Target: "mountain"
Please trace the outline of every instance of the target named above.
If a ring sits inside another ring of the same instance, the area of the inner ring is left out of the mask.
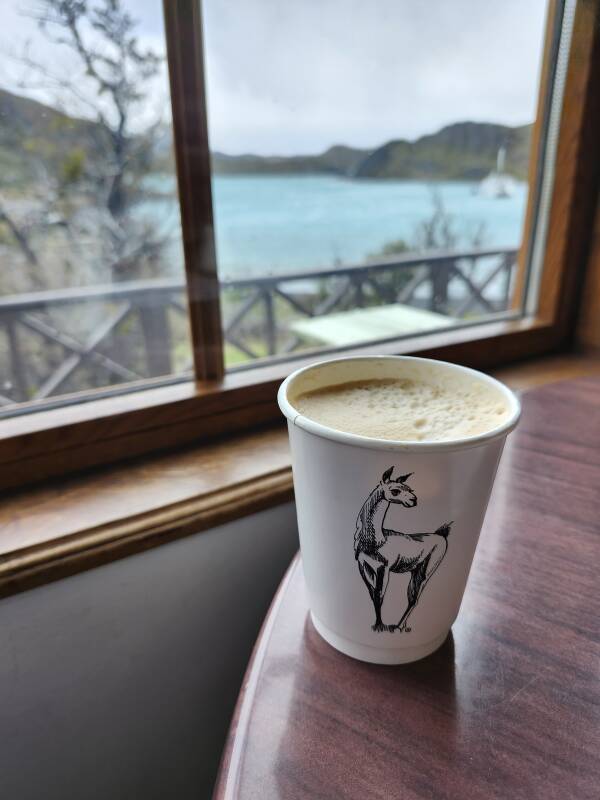
[[[452,179],[479,180],[494,169],[499,148],[506,147],[506,171],[521,180],[526,180],[531,126],[512,127],[490,123],[460,122],[443,128],[437,133],[421,137],[413,142],[401,139],[391,141],[370,151],[337,145],[316,156],[267,157],[247,154],[236,157],[214,152],[212,158],[213,171],[217,174],[239,174],[326,173],[358,178],[434,180]]]
[[[3,182],[14,183],[36,178],[36,166],[31,156],[35,154],[50,170],[59,169],[72,157],[74,152],[92,154],[99,143],[100,129],[94,122],[69,116],[48,105],[0,89],[0,175]]]

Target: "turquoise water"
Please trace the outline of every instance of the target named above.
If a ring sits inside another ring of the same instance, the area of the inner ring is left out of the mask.
[[[527,186],[521,183],[512,197],[500,199],[478,195],[476,184],[464,182],[439,182],[354,180],[328,176],[253,176],[218,176],[213,179],[213,196],[218,264],[221,277],[238,277],[272,273],[279,274],[298,270],[357,263],[379,250],[388,242],[399,238],[414,243],[417,225],[433,215],[433,190],[439,194],[446,212],[451,215],[459,246],[470,246],[475,232],[480,224],[484,225],[483,247],[517,247],[520,241],[527,196]],[[154,214],[169,200],[157,200],[144,205],[154,206]]]

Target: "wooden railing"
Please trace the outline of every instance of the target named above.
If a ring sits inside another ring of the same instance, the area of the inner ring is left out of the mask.
[[[0,404],[5,406],[34,399],[43,399],[76,390],[83,390],[159,376],[189,372],[191,367],[187,334],[185,287],[181,280],[145,280],[102,286],[48,291],[0,298]],[[221,284],[225,342],[233,353],[243,360],[293,352],[307,345],[289,327],[294,319],[319,316],[355,308],[401,303],[421,307],[456,318],[485,315],[502,311],[509,306],[511,281],[517,250],[499,249],[394,256],[371,263],[288,274],[225,280]],[[453,282],[464,290],[460,293],[452,291]]]

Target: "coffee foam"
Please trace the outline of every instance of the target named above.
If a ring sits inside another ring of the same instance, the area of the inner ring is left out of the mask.
[[[303,415],[330,428],[372,438],[406,441],[445,441],[470,437],[492,430],[506,421],[510,413],[507,402],[499,390],[479,380],[432,370],[430,374],[422,370],[418,378],[406,377],[352,381],[299,394],[293,401],[294,407]]]

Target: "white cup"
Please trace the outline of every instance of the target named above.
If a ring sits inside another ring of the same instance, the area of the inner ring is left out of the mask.
[[[317,631],[328,643],[347,655],[372,663],[393,664],[407,663],[428,656],[442,644],[457,617],[506,436],[516,425],[520,415],[520,402],[507,387],[485,374],[449,363],[410,357],[349,357],[318,363],[295,372],[280,385],[278,403],[288,422],[302,559],[312,620]],[[307,391],[350,381],[402,377],[432,368],[495,387],[510,410],[498,426],[479,435],[448,441],[397,441],[371,438],[336,430],[311,420],[294,409],[294,398]]]

